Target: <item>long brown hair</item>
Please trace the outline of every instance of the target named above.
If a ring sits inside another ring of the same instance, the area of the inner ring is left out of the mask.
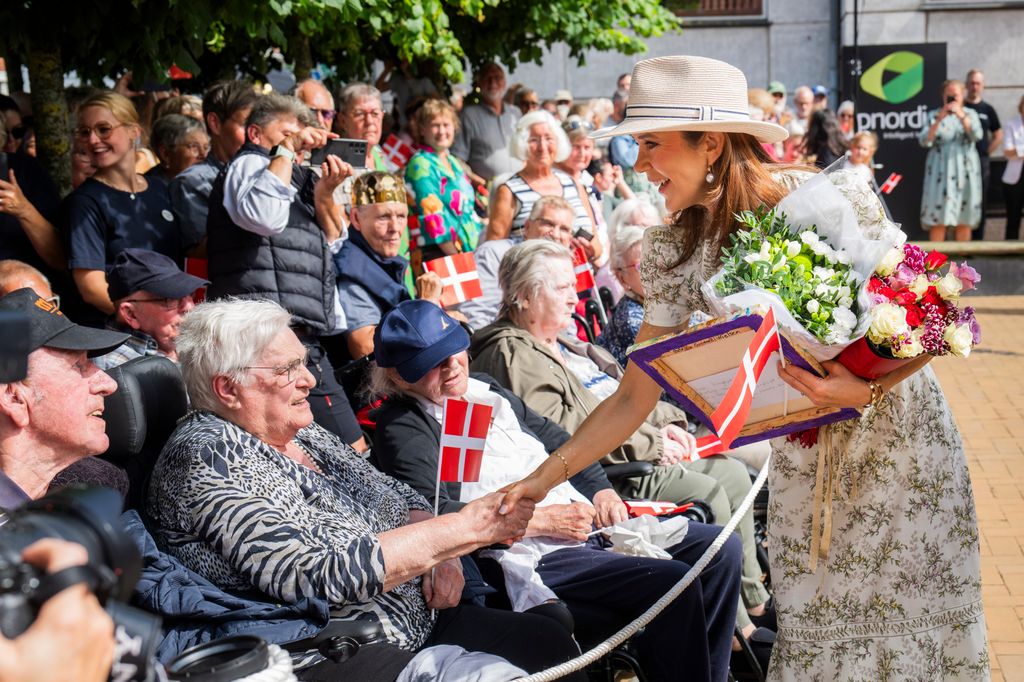
[[[744,133],[725,133],[722,153],[711,167],[714,178],[703,202],[677,212],[672,217],[672,223],[679,228],[682,249],[680,260],[671,267],[676,267],[691,258],[700,243],[706,242],[715,246],[716,253],[728,244],[730,235],[739,228],[734,215],[744,210],[752,210],[762,205],[775,206],[787,194],[787,190],[772,178],[773,173],[795,169],[816,172],[815,168],[806,166],[774,163],[756,138]],[[702,131],[681,132],[685,142],[693,148],[698,147],[707,133]]]

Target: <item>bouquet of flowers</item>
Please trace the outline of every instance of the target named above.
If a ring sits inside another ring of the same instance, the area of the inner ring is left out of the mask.
[[[865,283],[884,257],[904,238],[898,228],[890,224],[871,238],[860,229],[852,205],[824,174],[818,174],[788,195],[773,209],[763,208],[735,216],[745,229],[734,232],[722,258],[723,267],[701,288],[716,315],[725,317],[739,312],[772,308],[777,322],[798,345],[820,361],[830,360],[867,332],[870,320],[866,313],[873,305]]]
[[[972,348],[980,342],[980,329],[971,306],[957,307],[961,293],[975,288],[981,277],[970,265],[949,262],[947,256],[936,251],[926,253],[918,246],[905,244],[888,252],[868,281],[866,288],[871,295],[870,324],[864,338],[845,350],[838,359],[853,372],[864,378],[873,379],[924,353],[937,356],[950,354],[967,358]]]
[[[762,207],[756,211],[745,211],[737,215],[737,220],[747,229],[731,234],[731,246],[724,249],[722,276],[715,281],[715,291],[724,297],[737,293],[748,287],[757,287],[778,296],[796,321],[813,336],[827,344],[849,342],[857,321],[858,306],[854,296],[862,277],[852,269],[852,260],[849,255],[830,246],[827,238],[820,237],[814,224],[795,234],[781,211]]]

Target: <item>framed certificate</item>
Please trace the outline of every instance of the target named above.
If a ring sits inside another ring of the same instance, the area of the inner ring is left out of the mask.
[[[747,349],[763,319],[760,315],[753,314],[726,320],[719,318],[691,327],[684,331],[656,338],[629,348],[628,357],[653,378],[690,413],[712,430],[711,415],[720,404],[735,377]],[[817,407],[807,398],[783,382],[778,375],[776,362],[772,358],[764,368],[753,395],[750,412],[732,446],[738,446],[801,431],[826,424],[858,417],[860,413],[852,408]],[[780,341],[785,360],[819,376],[827,373],[816,360],[791,342],[780,327]]]

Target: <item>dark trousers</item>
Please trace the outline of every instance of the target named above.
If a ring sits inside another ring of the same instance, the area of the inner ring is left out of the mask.
[[[1024,172],[1016,183],[1012,185],[1003,183],[1003,185],[1006,207],[1006,234],[1005,238],[1008,240],[1016,240],[1020,238],[1020,226],[1022,214],[1022,210],[1024,210]]]
[[[344,390],[335,377],[334,369],[323,346],[317,337],[295,331],[308,352],[306,367],[313,375],[316,380],[316,385],[310,392],[308,400],[316,423],[340,437],[346,443],[351,444],[362,438],[362,432]]]
[[[721,527],[691,522],[684,542],[669,549],[674,561],[633,557],[586,548],[560,550],[545,556],[536,568],[544,583],[566,603],[575,618],[577,639],[585,650],[605,639],[645,611],[679,581],[711,544]],[[648,678],[653,681],[685,680],[722,682],[727,679],[739,595],[742,549],[739,537],[733,534],[693,585],[688,588],[634,639],[639,660]]]

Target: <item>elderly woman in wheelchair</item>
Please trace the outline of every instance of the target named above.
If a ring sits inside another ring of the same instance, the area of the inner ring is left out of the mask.
[[[441,511],[456,514],[528,472],[569,437],[563,429],[532,411],[518,398],[485,375],[469,375],[467,350],[470,340],[465,330],[438,307],[426,301],[410,301],[402,303],[383,318],[375,333],[376,366],[371,374],[374,392],[387,398],[375,414],[377,427],[373,453],[382,469],[432,499],[436,492],[442,408],[446,397],[491,405],[492,417],[477,482],[442,484],[437,501]],[[593,467],[562,483],[539,503],[521,541],[508,550],[483,553],[498,560],[514,608],[526,609],[550,599],[561,599],[575,618],[575,636],[583,647],[590,648],[641,614],[682,578],[718,535],[719,528],[691,521],[684,541],[669,548],[673,561],[623,555],[603,550],[602,539],[590,533],[595,519],[603,526],[625,518],[625,508],[599,468]],[[699,578],[634,640],[640,663],[649,679],[679,679],[684,669],[686,679],[726,680],[738,596],[741,551],[738,537],[730,537]]]

